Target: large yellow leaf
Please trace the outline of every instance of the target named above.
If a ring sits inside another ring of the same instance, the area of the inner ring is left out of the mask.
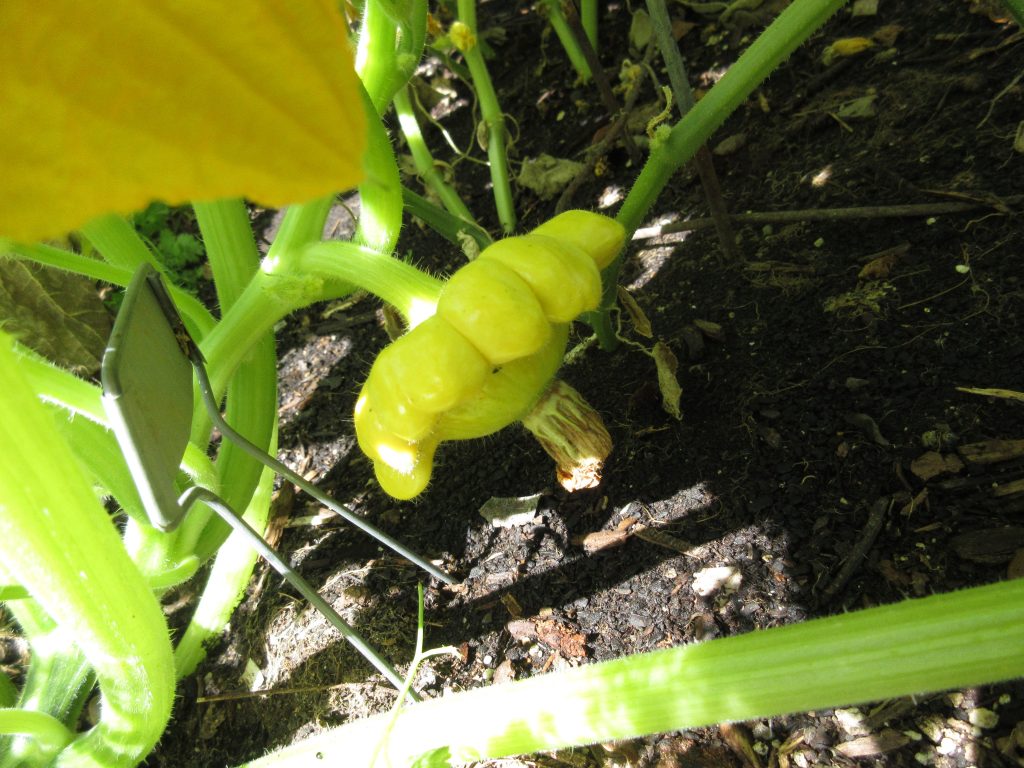
[[[24,241],[59,235],[103,213],[133,211],[158,198],[172,204],[242,195],[269,207],[299,202],[353,186],[362,177],[365,119],[342,18],[330,0],[248,0],[232,3],[191,0],[4,0],[0,10],[0,234]]]

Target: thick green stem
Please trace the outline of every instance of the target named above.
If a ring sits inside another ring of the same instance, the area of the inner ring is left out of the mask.
[[[167,629],[159,604],[125,551],[121,541],[104,508],[100,505],[67,444],[60,439],[49,416],[20,372],[9,338],[0,342],[0,387],[8,407],[7,418],[0,420],[0,445],[7,446],[0,467],[0,485],[4,490],[4,514],[0,515],[0,556],[5,570],[26,587],[42,607],[74,640],[96,672],[104,700],[97,726],[76,738],[57,758],[58,765],[135,766],[157,741],[169,719],[174,690],[173,659]],[[60,467],[60,482],[53,482],[52,467]]]
[[[367,148],[363,158],[365,177],[359,187],[360,211],[354,242],[390,255],[397,243],[402,222],[402,191],[397,161],[390,139],[368,95],[363,91],[364,110],[367,117]]]
[[[393,725],[388,714],[360,720],[247,764],[251,768],[284,764],[283,759],[315,758],[326,764],[364,765],[381,738],[389,739],[383,753],[395,765],[447,765],[446,758],[458,763],[579,746],[730,721],[772,717],[791,712],[834,707],[1013,679],[1024,675],[1024,580],[1017,580],[705,642],[632,656],[432,700],[405,709]]]
[[[227,312],[239,299],[258,268],[259,256],[246,208],[241,199],[194,205],[203,236],[222,309]],[[276,355],[272,333],[267,333],[254,347],[252,352],[239,366],[228,387],[226,418],[239,433],[261,448],[268,446],[277,421]],[[257,461],[229,441],[223,441],[217,459],[220,493],[230,506],[241,509],[248,505],[263,468]],[[204,533],[201,540],[218,546],[228,534],[227,526],[217,517],[210,517],[206,527],[212,528],[211,534]],[[205,559],[207,552],[196,552],[200,559]]]
[[[671,131],[665,139],[652,145],[651,155],[620,208],[616,218],[625,228],[628,242],[674,173],[693,156],[712,134],[773,70],[844,4],[846,0],[794,0],[754,42],[720,80]],[[622,258],[621,254],[602,274],[604,289],[601,312],[593,316],[593,325],[603,348],[613,349],[617,344],[608,313],[616,300],[617,284]]]
[[[205,648],[210,639],[222,632],[243,595],[253,572],[258,557],[247,538],[233,532],[219,548],[205,588],[185,633],[175,649],[174,660],[178,677],[184,677],[192,673],[205,656]],[[263,469],[262,475],[243,518],[255,530],[262,533],[266,529],[274,483],[274,473],[268,469]],[[276,453],[276,434],[268,449]]]
[[[192,204],[202,236],[222,312],[226,311],[240,296],[255,270],[259,260],[259,255],[250,223],[248,211],[242,199],[227,199],[218,201]]]
[[[132,226],[124,217],[114,214],[110,214],[94,219],[81,228],[81,232],[109,263],[134,271],[140,264],[147,263],[162,272],[163,266]]]
[[[487,149],[494,196],[499,219],[506,234],[512,233],[515,229],[517,221],[509,178],[506,145],[507,134],[504,117],[479,44],[474,43],[463,52],[469,69],[480,106],[482,117],[488,129],[488,142]],[[458,0],[457,5],[459,20],[468,27],[474,38],[478,37],[475,0]]]
[[[414,324],[433,314],[442,285],[441,281],[407,263],[372,250],[341,241],[328,241],[307,245],[300,254],[302,271],[312,274],[330,275],[347,281],[374,294],[396,308],[406,320]]]
[[[426,37],[427,0],[409,0],[399,5],[386,0],[366,0],[360,27],[356,55],[356,70],[371,100],[374,114],[383,115],[395,93],[409,81],[420,61]]]

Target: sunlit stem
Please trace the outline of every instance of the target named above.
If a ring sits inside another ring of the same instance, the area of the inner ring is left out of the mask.
[[[40,748],[52,754],[57,752],[69,743],[74,738],[74,734],[57,719],[43,712],[24,709],[0,709],[0,734],[20,735],[29,737],[39,744]]]
[[[402,133],[405,138],[416,167],[417,173],[427,187],[435,193],[448,212],[475,226],[476,222],[470,211],[456,191],[441,177],[436,168],[434,158],[424,139],[410,99],[408,87],[404,87],[395,94],[394,104]]]
[[[259,265],[259,254],[249,220],[248,210],[242,200],[234,199],[194,205],[213,275],[222,311],[228,311],[243,293]],[[228,387],[226,417],[238,432],[262,449],[268,447],[277,419],[277,385],[276,354],[271,331],[255,344],[251,353],[239,366]],[[221,445],[216,464],[219,480],[219,493],[229,505],[241,509],[248,505],[263,467],[229,440]],[[227,525],[211,517],[207,525],[213,529],[202,537],[204,541],[219,545],[228,534]],[[201,560],[212,552],[197,552]]]
[[[1024,581],[1020,579],[751,633],[632,656],[435,699],[405,709],[392,726],[389,714],[359,720],[247,764],[251,768],[285,764],[283,759],[315,758],[326,764],[364,765],[383,735],[389,736],[383,753],[394,765],[463,763],[609,741],[724,722],[775,717],[786,713],[821,709],[1008,680],[1024,675],[1024,645],[1020,639],[1024,620]]]
[[[365,112],[367,119],[367,147],[363,157],[365,176],[359,186],[360,210],[354,241],[382,253],[390,254],[397,243],[401,227],[403,206],[401,182],[396,157],[389,137],[368,94],[362,90]]]
[[[72,637],[95,671],[103,697],[99,724],[75,738],[57,758],[57,765],[135,766],[157,741],[169,719],[174,692],[173,661],[166,622],[153,594],[124,549],[116,528],[95,496],[76,459],[20,371],[8,338],[0,339],[0,387],[9,410],[0,422],[0,444],[10,448],[0,463],[0,486],[5,489],[4,512],[0,517],[0,557],[5,571],[26,587],[43,608]],[[60,467],[60,482],[54,482],[53,467]]]
[[[514,231],[517,221],[509,178],[506,145],[507,134],[504,117],[479,44],[476,43],[463,52],[479,102],[482,116],[488,130],[487,149],[493,189],[498,216],[505,234],[509,234]],[[457,5],[459,20],[469,28],[474,38],[478,38],[475,0],[458,0]]]
[[[338,241],[326,241],[306,246],[299,255],[303,270],[309,273],[327,275],[344,280],[372,293],[394,307],[410,325],[415,325],[434,313],[442,285],[441,281],[405,262],[369,249]]]
[[[674,173],[687,162],[725,120],[777,66],[844,4],[846,0],[794,0],[740,57],[716,85],[674,126],[666,139],[654,145],[648,160],[620,208],[616,218],[626,229],[628,242],[647,214]],[[603,347],[614,348],[617,344],[608,314],[616,299],[616,289],[622,258],[622,254],[603,272],[604,293],[602,304],[603,312],[595,317],[594,327]]]
[[[252,575],[258,556],[248,540],[242,534],[232,533],[219,548],[204,589],[188,626],[174,652],[176,673],[179,678],[190,675],[205,656],[207,642],[224,630]],[[274,482],[274,473],[268,469],[263,469],[259,483],[242,518],[256,531],[263,532],[266,528]],[[276,452],[276,435],[268,448],[271,453]]]

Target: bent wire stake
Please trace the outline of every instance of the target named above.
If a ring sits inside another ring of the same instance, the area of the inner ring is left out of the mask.
[[[209,415],[227,439],[236,441],[249,454],[293,482],[329,508],[446,583],[454,583],[451,578],[310,485],[292,471],[240,436],[224,422],[214,398],[201,353],[187,332],[157,272],[147,264],[136,270],[114,325],[102,363],[103,403],[152,525],[165,532],[175,529],[193,503],[202,502],[211,508],[233,528],[246,536],[255,550],[337,628],[342,635],[400,691],[405,683],[390,663],[379,654],[270,547],[231,507],[209,489],[193,486],[179,496],[174,483],[189,436],[192,413],[192,374],[194,370]],[[409,691],[410,699],[419,700],[414,692]]]
[[[194,486],[185,491],[179,500],[181,510],[186,511],[196,502],[202,502],[212,509],[235,530],[245,536],[253,548],[290,584],[339,631],[341,635],[401,692],[404,681],[390,663],[385,659],[354,629],[296,572],[281,559],[278,555],[253,528],[218,496],[205,488]],[[409,696],[415,701],[421,700],[416,693],[410,689]]]
[[[210,418],[223,435],[237,445],[248,454],[291,482],[344,519],[445,583],[454,584],[455,580],[415,553],[318,489],[288,467],[260,449],[228,425],[219,412],[205,366],[201,360],[192,359],[204,405]],[[198,355],[198,349],[193,345],[194,353]]]

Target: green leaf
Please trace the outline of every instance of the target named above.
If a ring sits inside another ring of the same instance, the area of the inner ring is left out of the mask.
[[[18,260],[0,259],[0,323],[5,331],[17,338],[20,342],[63,367],[80,374],[91,374],[97,372],[111,325],[111,320],[91,281],[76,275]]]

